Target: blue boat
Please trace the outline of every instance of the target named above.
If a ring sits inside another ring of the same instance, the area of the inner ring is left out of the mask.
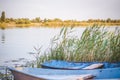
[[[65,70],[55,69],[51,69],[35,68],[28,68],[18,69],[20,70],[13,68],[8,68],[12,73],[14,77],[14,80],[79,80],[79,79],[81,80],[81,76],[82,75],[87,75],[87,79],[88,77],[89,76],[96,80],[97,79],[101,80],[103,79],[107,80],[105,79],[109,80],[111,79],[116,80],[120,80],[120,68],[111,68],[101,69],[85,70],[86,69],[82,70]],[[86,80],[84,78],[82,80]]]
[[[78,70],[80,69],[84,69],[89,66],[95,64],[103,64],[99,67],[98,68],[106,69],[107,68],[113,68],[120,67],[120,62],[115,63],[105,62],[73,62],[58,60],[50,60],[52,61],[47,61],[42,64],[41,65],[42,68],[46,68],[55,69],[63,69],[74,70],[78,69]],[[94,69],[96,69],[95,67]]]
[[[26,68],[28,67],[20,69],[12,68],[8,68],[12,73],[14,77],[14,80],[78,80],[82,78],[82,80],[86,80],[86,78],[89,79],[87,78],[92,78],[96,80],[97,79],[101,80],[102,79],[109,80],[111,79],[116,80],[120,80],[120,63],[116,63],[100,62],[83,62],[79,63],[63,61],[51,60],[53,61],[46,62],[42,64],[43,68]],[[97,66],[97,70],[96,68],[96,64],[98,65],[98,64],[100,65],[98,66]],[[92,67],[94,69],[89,69]],[[90,66],[93,65],[95,66]]]

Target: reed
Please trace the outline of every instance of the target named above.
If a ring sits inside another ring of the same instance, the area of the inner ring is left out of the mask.
[[[94,25],[90,27],[86,27],[86,28],[81,37],[77,37],[71,36],[69,35],[72,34],[73,30],[73,28],[65,28],[67,27],[62,28],[59,34],[53,38],[51,42],[51,46],[48,52],[44,52],[44,55],[39,56],[38,60],[36,60],[40,63],[44,62],[45,61],[56,59],[57,60],[77,61],[81,61],[83,62],[90,61],[107,62],[120,62],[120,30],[119,28],[114,31],[110,31],[109,32],[108,27],[103,27],[98,25]]]

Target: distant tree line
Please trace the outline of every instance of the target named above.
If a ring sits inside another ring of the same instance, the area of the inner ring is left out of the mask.
[[[96,24],[94,23],[99,24],[108,24],[112,25],[113,24],[120,25],[120,19],[116,19],[118,20],[109,18],[107,19],[89,19],[85,21],[83,20],[84,21],[70,20],[62,20],[58,18],[52,19],[48,19],[44,18],[46,19],[42,19],[39,17],[37,17],[33,19],[25,18],[16,18],[18,19],[11,18],[7,18],[6,19],[5,14],[4,10],[1,14],[0,21],[1,24],[2,22],[9,23],[20,24],[24,24],[39,23],[41,27],[42,26],[85,26],[89,24]]]

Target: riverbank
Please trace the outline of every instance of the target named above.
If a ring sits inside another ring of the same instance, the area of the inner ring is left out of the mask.
[[[35,27],[40,26],[40,23],[36,23],[24,24],[17,24],[13,22],[14,23],[0,23],[0,28],[2,29],[11,28],[15,28],[19,27],[20,28],[26,27],[30,27],[33,26],[31,27],[37,26]]]
[[[36,23],[32,23],[24,24],[26,23],[22,24],[24,23],[18,24],[17,24],[14,22],[7,23],[3,22],[4,23],[0,23],[0,29],[13,28],[17,28],[17,27],[21,28],[28,27],[64,27],[62,26],[71,27],[84,27],[91,26],[95,24],[106,26],[109,26],[107,27],[112,26],[120,26],[120,23],[109,23],[95,22],[90,22],[92,23],[86,22],[73,23],[59,22],[53,22],[55,23],[51,22],[42,22]]]

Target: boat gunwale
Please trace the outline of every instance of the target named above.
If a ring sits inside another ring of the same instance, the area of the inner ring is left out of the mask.
[[[46,68],[51,69],[58,69],[63,70],[61,69],[66,70],[83,70],[83,69],[77,66],[76,68],[76,66],[74,67],[70,66],[72,67],[67,66],[69,67],[60,67],[56,66],[58,67],[51,65],[53,66],[49,65],[49,62],[53,63],[51,62],[55,61],[58,62],[56,61],[63,63],[64,62],[68,64],[71,63],[69,64],[73,64],[86,63],[84,64],[89,63],[97,64],[95,63],[101,63],[106,64],[104,63],[113,64],[120,64],[120,62],[96,62],[98,61],[94,62],[77,62],[69,61],[55,60],[51,60],[47,62],[48,64],[46,66],[46,61],[44,65],[44,63],[42,64],[41,65],[42,68],[44,68],[48,69]],[[100,68],[101,69],[109,69],[107,67],[105,68]],[[114,68],[119,68],[117,67],[111,67]],[[87,67],[87,66],[86,65],[86,67]],[[99,68],[98,68],[98,69],[99,69]]]

